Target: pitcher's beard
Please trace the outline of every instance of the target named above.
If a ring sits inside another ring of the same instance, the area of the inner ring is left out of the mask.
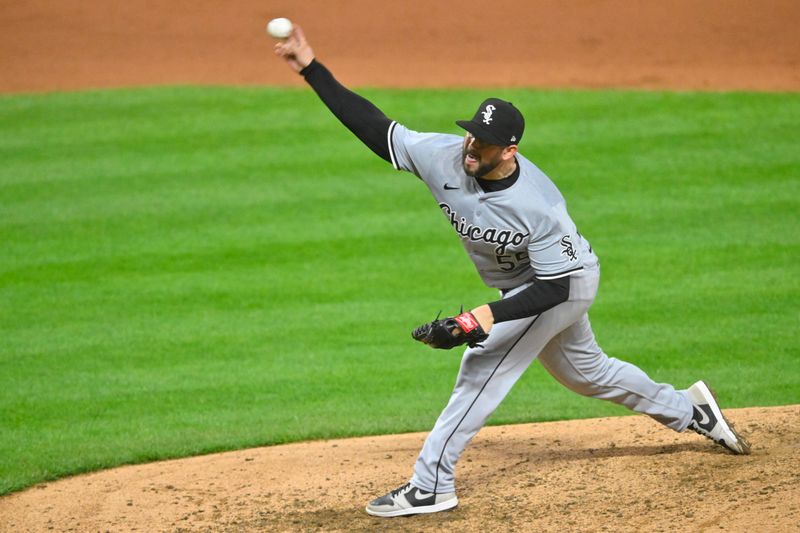
[[[476,178],[481,178],[496,168],[502,160],[482,163],[479,159],[475,157],[463,150],[462,157],[464,171],[469,176]],[[477,163],[477,167],[470,165],[470,160]]]

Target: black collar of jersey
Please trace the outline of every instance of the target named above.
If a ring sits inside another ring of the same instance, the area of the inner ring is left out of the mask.
[[[510,187],[518,180],[520,173],[520,167],[518,162],[515,157],[515,169],[510,176],[499,180],[488,180],[480,178],[475,178],[478,184],[485,193],[501,191]]]

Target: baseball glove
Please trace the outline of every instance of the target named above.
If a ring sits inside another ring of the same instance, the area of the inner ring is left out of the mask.
[[[489,337],[471,312],[464,312],[457,316],[442,319],[438,318],[415,329],[412,333],[413,338],[434,348],[443,349],[448,349],[465,344],[473,348]]]

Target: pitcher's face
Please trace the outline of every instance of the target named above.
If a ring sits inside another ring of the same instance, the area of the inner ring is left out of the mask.
[[[467,132],[465,136],[462,150],[463,166],[465,172],[468,176],[479,178],[489,173],[503,161],[502,156],[505,147],[484,142]]]

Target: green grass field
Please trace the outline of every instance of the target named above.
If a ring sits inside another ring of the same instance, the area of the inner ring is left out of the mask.
[[[0,97],[0,494],[60,476],[119,464],[299,440],[429,429],[450,394],[460,353],[433,351],[410,340],[410,330],[442,309],[447,313],[497,298],[483,286],[452,231],[422,184],[409,174],[395,172],[349,134],[308,90],[209,88],[167,88]],[[526,113],[528,128],[520,150],[553,178],[568,199],[571,214],[602,260],[604,281],[591,315],[597,336],[609,354],[638,363],[656,379],[687,387],[695,378],[709,379],[726,407],[787,404],[800,402],[800,281],[800,95],[499,90]],[[625,409],[573,395],[534,364],[491,420],[503,423],[626,414]],[[365,91],[388,115],[415,129],[460,133],[452,120],[469,117],[487,91]]]

